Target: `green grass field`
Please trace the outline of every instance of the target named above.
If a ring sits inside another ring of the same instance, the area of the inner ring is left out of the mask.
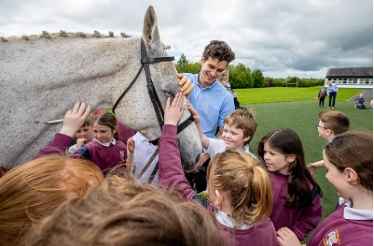
[[[320,87],[308,87],[304,88],[286,87],[272,87],[268,88],[262,88],[240,89],[233,90],[238,93],[238,99],[242,105],[263,103],[274,102],[299,101],[311,100],[318,96],[318,92],[320,91]],[[350,99],[353,96],[357,94],[362,90],[358,89],[344,89],[339,89],[337,100],[341,100],[345,101]]]
[[[253,153],[257,153],[257,145],[260,139],[270,131],[279,128],[287,127],[295,131],[302,140],[305,152],[307,163],[315,162],[322,159],[322,151],[325,141],[319,137],[315,126],[319,121],[318,116],[319,112],[324,109],[318,107],[318,100],[314,99],[320,89],[316,88],[263,88],[261,89],[248,89],[236,90],[241,105],[253,110],[258,125],[257,130],[250,144],[250,149]],[[339,89],[335,109],[343,112],[347,114],[351,121],[351,130],[358,130],[373,133],[373,112],[368,109],[364,110],[354,109],[355,102],[347,101],[361,91],[360,89]],[[322,199],[323,205],[323,219],[334,211],[337,201],[337,195],[335,190],[329,182],[325,178],[325,169],[320,169],[315,172],[314,177],[323,189],[324,195]],[[328,98],[325,99],[325,109],[327,108]],[[366,102],[367,107],[370,105]]]

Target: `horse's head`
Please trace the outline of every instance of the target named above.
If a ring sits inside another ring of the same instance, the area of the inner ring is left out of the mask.
[[[142,49],[140,39],[139,44],[138,56],[140,61],[138,76],[135,76],[131,87],[126,93],[132,96],[116,96],[115,110],[118,119],[126,125],[139,131],[150,140],[154,140],[159,138],[161,134],[161,129],[163,122],[163,111],[168,97],[174,98],[179,89],[176,69],[170,58],[166,52],[160,38],[157,22],[157,16],[152,6],[150,6],[145,15],[142,40],[144,45]],[[178,136],[183,166],[185,170],[192,170],[199,159],[201,151],[201,141],[195,124],[190,124],[179,133]],[[190,112],[186,109],[180,121],[180,124],[186,121],[190,116]],[[116,91],[116,95],[120,93]],[[160,102],[158,106],[157,100]],[[131,119],[128,115],[132,115]],[[154,90],[151,89],[154,85]]]

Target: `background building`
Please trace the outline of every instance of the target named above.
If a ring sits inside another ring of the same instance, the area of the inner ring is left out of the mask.
[[[353,67],[349,68],[329,68],[326,73],[325,86],[327,86],[326,82],[334,79],[339,88],[373,88],[373,67]]]

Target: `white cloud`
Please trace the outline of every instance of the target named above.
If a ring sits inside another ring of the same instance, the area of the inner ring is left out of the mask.
[[[235,63],[243,63],[252,70],[259,69],[267,76],[280,77],[294,76],[323,78],[327,67],[373,66],[373,0],[361,0],[359,4],[351,0],[332,0],[328,1],[312,0],[299,1],[289,0],[280,1],[274,0],[234,0],[229,2],[225,0],[186,1],[174,0],[98,0],[94,1],[84,0],[17,0],[1,0],[0,5],[0,36],[8,36],[40,33],[44,30],[55,33],[61,30],[76,32],[91,32],[97,30],[103,33],[113,30],[117,36],[123,31],[132,35],[141,35],[144,15],[147,7],[153,5],[157,13],[161,38],[172,47],[169,53],[178,56],[183,52],[190,61],[198,61],[205,46],[213,39],[225,40],[235,52],[237,57]]]

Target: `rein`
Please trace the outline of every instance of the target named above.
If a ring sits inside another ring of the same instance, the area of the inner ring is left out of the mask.
[[[144,67],[145,74],[146,76],[148,93],[152,102],[153,107],[154,107],[160,128],[162,133],[162,128],[164,124],[164,112],[163,108],[156,91],[154,84],[152,80],[150,71],[149,64],[172,61],[176,58],[172,57],[162,57],[148,58],[146,48],[143,39],[141,39],[141,57],[140,61],[142,66],[141,66],[136,75],[127,88],[123,92],[117,100],[112,109],[112,111],[115,115],[115,110],[119,103],[131,88],[138,78]],[[185,120],[185,121],[178,125],[177,130],[177,134],[184,130],[187,126],[193,122],[192,114],[190,117]],[[158,145],[159,138],[156,139],[151,141],[150,142],[154,145]]]

